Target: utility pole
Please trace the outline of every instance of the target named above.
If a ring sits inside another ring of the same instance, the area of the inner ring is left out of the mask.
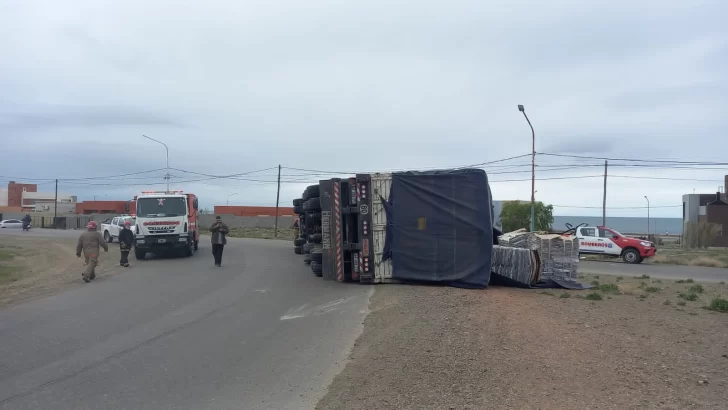
[[[166,144],[162,142],[152,138],[145,135],[141,135],[145,138],[158,143],[164,146],[166,150],[166,167],[167,171],[165,176],[164,177],[164,178],[167,182],[167,192],[169,192],[170,169],[169,164],[169,153],[168,148]]]
[[[603,211],[602,226],[606,226],[606,204],[607,182],[607,170],[608,164],[607,160],[605,160],[604,169],[604,178],[603,199]]]
[[[531,233],[535,231],[535,157],[536,153],[535,148],[535,132],[533,127],[530,121],[525,112],[525,109],[523,105],[518,105],[519,112],[522,112],[530,127],[532,132],[532,184],[531,207],[530,229]]]
[[[647,196],[644,196],[644,197],[647,201],[647,221],[648,229],[647,234],[649,239],[650,231],[650,204],[649,200]]]
[[[227,199],[226,206],[229,206],[229,200],[231,196],[237,195],[237,193],[232,193],[230,194],[229,194]]]
[[[56,225],[57,212],[58,194],[58,179],[56,179],[55,182],[55,192],[54,211],[54,229]]]
[[[279,207],[280,190],[281,176],[281,166],[279,163],[278,169],[277,188],[276,207],[275,224],[275,228],[274,235],[277,239],[278,235],[278,229]]]

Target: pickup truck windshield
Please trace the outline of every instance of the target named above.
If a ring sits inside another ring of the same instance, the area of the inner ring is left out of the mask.
[[[137,207],[136,211],[137,217],[168,217],[186,215],[187,211],[186,201],[184,198],[164,197],[162,198],[139,198],[137,201]]]

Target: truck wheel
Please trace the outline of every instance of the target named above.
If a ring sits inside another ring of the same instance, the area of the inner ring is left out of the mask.
[[[304,254],[309,254],[312,248],[312,244],[309,243],[305,243],[302,247]]]
[[[322,241],[322,234],[318,233],[311,235],[311,242],[312,242],[316,244],[320,244]]]
[[[106,243],[112,243],[113,239],[112,235],[111,237],[108,231],[105,231],[104,234],[104,239]]]
[[[304,209],[302,205],[297,205],[293,207],[293,211],[294,213],[299,215],[304,213]]]
[[[194,241],[191,241],[188,245],[187,250],[186,248],[185,255],[186,257],[190,257],[194,255]]]
[[[313,249],[310,253],[312,262],[316,262],[321,263],[322,261],[322,250],[320,249]]]
[[[146,251],[135,248],[134,254],[135,252],[135,258],[138,260],[144,260],[146,256]]]
[[[300,198],[296,199],[294,199],[293,202],[293,207],[302,205],[303,200]]]
[[[314,197],[309,199],[306,203],[307,209],[310,211],[320,211],[321,209],[320,198],[318,197]]]
[[[308,192],[308,197],[311,198],[318,197],[320,196],[319,185],[312,185],[307,188]]]
[[[299,237],[294,240],[294,246],[295,246],[299,247],[304,245],[306,242],[305,238],[303,238]]]
[[[625,263],[636,264],[640,263],[642,258],[641,257],[637,250],[633,249],[627,249],[623,254],[622,256]]]
[[[309,264],[311,263],[311,258],[310,254],[305,254],[304,257],[304,263]]]
[[[322,276],[322,266],[321,262],[312,261],[311,264],[311,268],[313,272],[316,276]]]
[[[294,253],[297,254],[303,254],[302,247],[300,246],[295,246],[294,249]]]
[[[195,240],[194,243],[194,249],[196,252],[199,248],[199,240]]]

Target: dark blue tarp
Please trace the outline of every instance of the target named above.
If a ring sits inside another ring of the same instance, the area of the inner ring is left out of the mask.
[[[392,259],[392,278],[397,280],[432,282],[467,288],[484,288],[489,284],[493,241],[493,221],[490,191],[485,171],[478,169],[465,169],[445,171],[406,172],[392,173],[392,185],[388,200],[384,205],[387,216],[387,230],[385,242],[384,257]]]

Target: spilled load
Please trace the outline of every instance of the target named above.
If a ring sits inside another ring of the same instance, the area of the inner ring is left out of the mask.
[[[498,236],[498,244],[493,247],[493,273],[507,282],[514,282],[521,285],[532,286],[552,282],[564,287],[572,288],[578,279],[579,246],[578,240],[575,236],[526,232],[525,228]]]

